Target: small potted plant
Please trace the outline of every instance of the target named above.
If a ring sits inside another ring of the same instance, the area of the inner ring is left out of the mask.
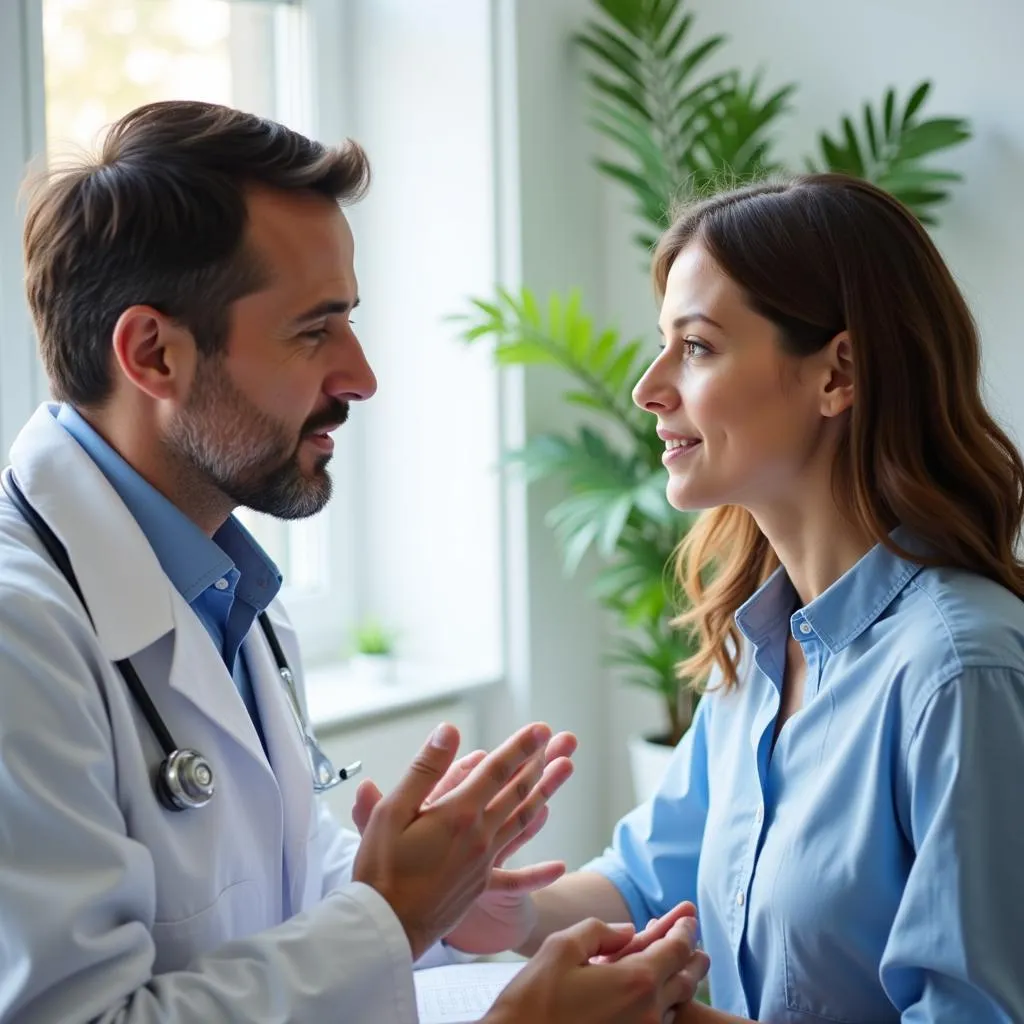
[[[394,632],[385,628],[379,621],[373,618],[368,618],[357,624],[352,633],[353,653],[350,658],[350,667],[361,682],[374,683],[393,683],[396,679],[396,670],[394,654],[396,637]]]

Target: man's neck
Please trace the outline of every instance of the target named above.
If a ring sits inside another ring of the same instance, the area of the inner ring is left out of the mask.
[[[153,426],[142,417],[115,415],[109,411],[76,407],[77,412],[138,474],[176,506],[211,538],[227,519],[232,510],[231,504],[218,489],[197,478],[197,473],[165,445]]]

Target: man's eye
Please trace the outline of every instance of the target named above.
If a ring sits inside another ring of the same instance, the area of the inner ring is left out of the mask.
[[[327,327],[322,327],[300,333],[300,337],[306,338],[315,341],[322,341],[329,333]]]

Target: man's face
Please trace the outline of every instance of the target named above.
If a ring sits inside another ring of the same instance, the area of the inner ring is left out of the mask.
[[[264,288],[235,302],[231,307],[229,336],[223,352],[198,362],[187,401],[170,424],[165,440],[178,456],[235,504],[284,519],[307,517],[323,509],[331,494],[331,480],[326,469],[334,447],[328,433],[346,421],[349,402],[370,398],[377,383],[352,328],[350,313],[358,301],[353,261],[353,238],[346,219],[335,203],[321,197],[255,190],[248,197],[249,223],[247,242],[270,276]]]

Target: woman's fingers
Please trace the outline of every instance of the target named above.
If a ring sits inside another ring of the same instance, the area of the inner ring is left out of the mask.
[[[497,868],[492,871],[491,880],[488,889],[493,890],[503,890],[509,892],[528,893],[547,887],[563,875],[566,870],[565,862],[550,861],[511,870]]]

